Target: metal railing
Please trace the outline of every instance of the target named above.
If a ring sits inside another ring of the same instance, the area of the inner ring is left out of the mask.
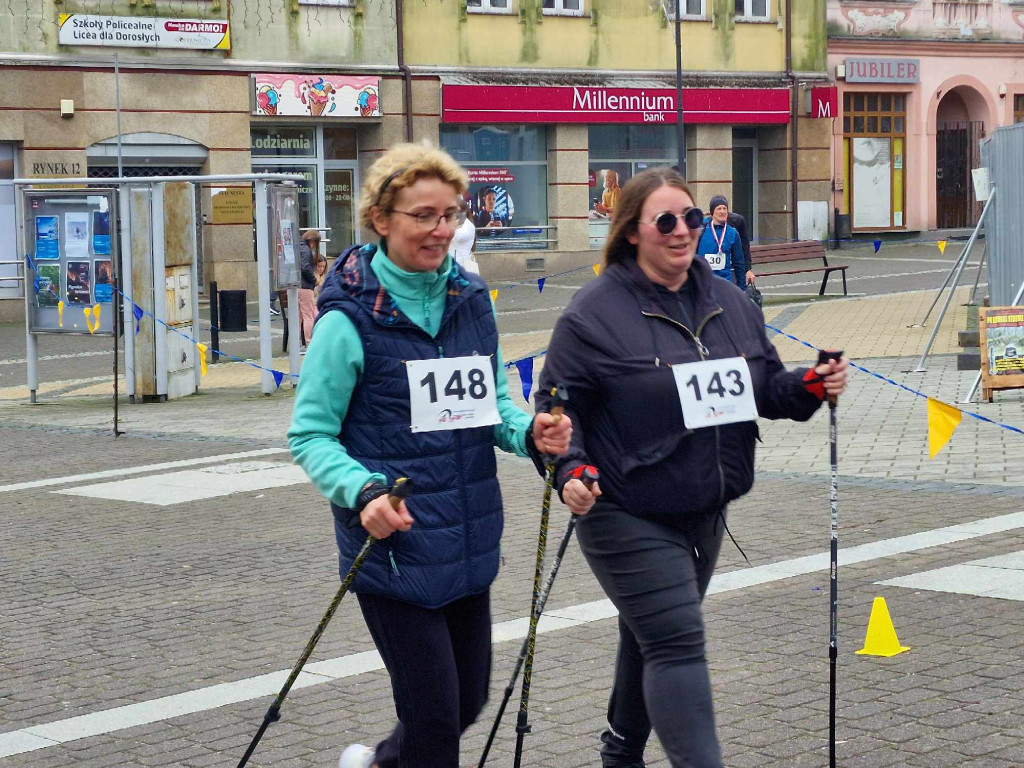
[[[557,243],[557,225],[539,225],[537,226],[520,226],[480,227],[477,231],[476,248],[478,252],[491,251],[524,250],[539,250],[550,249],[552,245]],[[502,236],[503,233],[511,233],[512,237]],[[497,233],[493,237],[486,233]]]
[[[6,275],[0,274],[0,298],[24,298],[24,284],[26,279],[25,272],[25,263],[21,260],[0,260],[0,269],[6,266],[15,266],[18,274],[12,275]],[[4,296],[2,293],[9,290],[16,290],[17,294],[10,296]]]

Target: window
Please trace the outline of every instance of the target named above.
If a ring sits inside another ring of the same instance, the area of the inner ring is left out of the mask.
[[[903,228],[904,224],[904,158],[906,138],[906,94],[878,93],[844,93],[843,100],[844,159],[847,181],[843,190],[843,212],[852,212],[852,223],[854,230]]]
[[[1024,122],[1024,94],[1018,94],[1014,96],[1014,123]]]
[[[477,13],[511,13],[510,0],[467,0],[467,11]]]
[[[542,0],[542,9],[544,14],[554,15],[583,16],[583,0]]]
[[[769,17],[769,0],[735,0],[735,14],[738,19],[751,20],[767,20]]]
[[[546,131],[543,126],[466,126],[442,125],[440,135],[441,146],[467,169],[470,181],[468,192],[472,218],[477,227],[477,249],[481,251],[547,247],[547,241],[552,239],[547,217],[547,158]]]
[[[706,17],[706,0],[678,0],[681,16],[681,20],[704,20]],[[666,17],[671,21],[675,21],[676,5],[677,0],[662,0],[665,4]]]
[[[329,6],[334,7],[350,7],[354,4],[352,0],[298,0],[299,5]]]

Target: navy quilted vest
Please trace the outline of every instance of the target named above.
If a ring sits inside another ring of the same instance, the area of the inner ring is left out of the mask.
[[[489,356],[495,367],[499,336],[485,283],[476,275],[463,275],[454,264],[448,279],[448,294],[437,338],[432,338],[398,309],[369,266],[377,246],[350,247],[338,260],[320,295],[320,311],[343,310],[359,331],[364,351],[364,371],[353,393],[339,439],[351,456],[371,471],[383,474],[390,481],[402,476],[410,478],[413,490],[406,503],[415,521],[410,531],[394,533],[374,546],[353,584],[353,592],[379,595],[430,608],[438,608],[457,599],[487,590],[497,574],[503,521],[502,502],[496,474],[493,426],[412,434],[410,427],[409,388],[404,360],[477,355]],[[367,536],[356,511],[332,505],[342,576],[346,573]]]

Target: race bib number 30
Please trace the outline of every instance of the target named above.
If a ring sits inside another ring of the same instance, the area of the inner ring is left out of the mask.
[[[464,429],[497,424],[501,422],[496,403],[494,377],[490,359],[484,356],[460,357],[410,361],[406,362],[410,393],[411,431],[418,432]]]
[[[713,270],[719,271],[726,268],[726,255],[722,252],[717,252],[715,253],[710,253],[705,255],[706,260]]]
[[[746,360],[741,357],[734,357],[672,366],[686,427],[695,429],[737,422],[755,420],[758,416],[749,369]]]

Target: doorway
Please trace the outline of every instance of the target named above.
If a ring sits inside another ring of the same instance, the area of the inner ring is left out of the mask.
[[[937,227],[942,228],[967,228],[975,225],[980,214],[974,194],[971,178],[971,170],[980,166],[980,141],[984,136],[984,124],[980,121],[949,121],[938,123],[936,131],[936,197]]]
[[[732,191],[731,210],[743,216],[747,223],[747,234],[752,243],[758,238],[758,170],[757,165],[758,155],[755,129],[733,128]]]

